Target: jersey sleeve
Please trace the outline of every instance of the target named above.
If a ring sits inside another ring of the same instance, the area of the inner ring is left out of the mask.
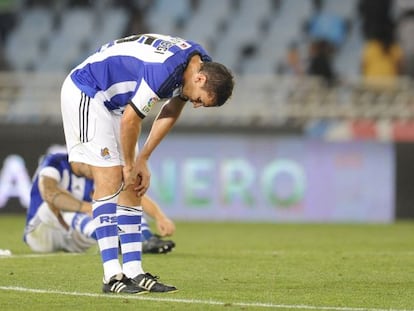
[[[63,173],[69,164],[67,160],[67,155],[65,154],[55,153],[57,154],[50,154],[45,157],[40,167],[38,175],[40,177],[44,176],[45,177],[49,177],[54,179],[58,182],[60,183],[63,177]]]
[[[48,177],[54,179],[58,182],[61,180],[61,176],[59,170],[53,167],[49,166],[42,168],[39,173],[39,176],[44,177]]]
[[[142,79],[137,91],[132,98],[130,103],[140,118],[145,118],[151,110],[155,103],[159,101],[160,99],[155,93],[148,85],[144,79]]]

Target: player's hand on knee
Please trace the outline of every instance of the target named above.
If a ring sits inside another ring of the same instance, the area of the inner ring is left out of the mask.
[[[144,175],[140,174],[138,175],[137,176],[137,182],[135,185],[134,191],[135,191],[137,196],[140,197],[141,197],[145,194],[148,189],[150,185],[150,175],[148,174]]]

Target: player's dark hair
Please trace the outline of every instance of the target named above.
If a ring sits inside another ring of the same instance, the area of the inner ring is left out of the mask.
[[[202,63],[200,72],[204,73],[206,76],[206,83],[203,88],[209,93],[213,94],[215,98],[216,106],[221,106],[231,97],[234,86],[234,79],[233,75],[230,70],[223,65],[219,63],[215,62],[206,62]]]

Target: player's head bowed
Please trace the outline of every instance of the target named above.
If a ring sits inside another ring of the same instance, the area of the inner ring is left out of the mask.
[[[225,66],[219,63],[215,62],[205,62],[201,64],[200,73],[203,73],[206,77],[206,82],[204,85],[203,89],[214,96],[216,105],[214,106],[222,106],[231,96],[233,91],[234,85],[234,79],[233,75],[229,69]]]

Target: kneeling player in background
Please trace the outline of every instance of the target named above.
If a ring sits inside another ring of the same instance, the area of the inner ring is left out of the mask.
[[[30,195],[30,205],[27,213],[26,224],[24,232],[24,240],[34,252],[55,252],[59,251],[74,252],[84,252],[96,244],[95,227],[94,221],[91,216],[92,210],[92,203],[93,181],[87,165],[82,166],[79,172],[73,172],[66,153],[48,154],[41,162],[35,174]],[[176,245],[172,240],[163,240],[160,235],[152,233],[147,222],[143,219],[142,226],[143,243],[142,248],[143,253],[153,253],[157,254],[170,252]],[[142,199],[144,211],[156,221],[157,229],[162,236],[171,236],[175,230],[175,225],[162,211],[152,199],[145,195]]]

